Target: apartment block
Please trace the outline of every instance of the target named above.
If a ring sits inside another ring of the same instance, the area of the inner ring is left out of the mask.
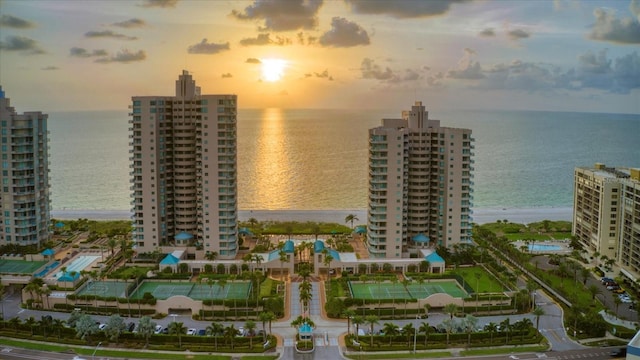
[[[602,256],[606,256],[610,259],[615,259],[618,238],[621,195],[621,184],[620,179],[628,175],[618,169],[607,167],[603,164],[597,162],[593,168],[585,167],[579,167],[574,169],[574,206],[572,235],[576,237],[586,250],[592,253],[598,252]]]
[[[473,141],[470,129],[442,127],[439,120],[430,120],[422,102],[416,102],[410,111],[403,111],[400,119],[383,119],[381,126],[369,130],[369,184],[367,244],[370,258],[408,258],[421,248],[437,246],[453,247],[456,243],[471,243],[473,186]]]
[[[635,283],[637,287],[640,287],[640,188],[640,169],[629,169],[629,177],[622,180],[622,188],[620,214],[620,238],[618,255],[617,257],[621,272],[630,282]]]
[[[29,245],[39,245],[48,240],[49,236],[50,206],[49,194],[48,155],[48,142],[47,115],[37,111],[18,114],[14,108],[10,106],[10,101],[0,87],[0,112],[1,146],[0,155],[2,163],[2,184],[0,191],[0,245],[13,244],[22,246]]]
[[[133,237],[139,252],[169,251],[178,249],[197,259],[210,257],[215,253],[218,259],[233,259],[238,250],[237,201],[237,150],[236,137],[237,95],[203,95],[192,76],[184,70],[176,82],[174,96],[132,96],[130,119],[130,142],[134,232]]]

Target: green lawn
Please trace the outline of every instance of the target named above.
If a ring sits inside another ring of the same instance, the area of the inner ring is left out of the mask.
[[[459,268],[453,272],[463,277],[464,281],[475,290],[479,293],[500,292],[504,290],[501,284],[490,274],[486,272],[483,268],[479,267],[470,267],[466,268]],[[479,280],[476,274],[479,274]]]
[[[450,357],[452,356],[451,352],[445,351],[438,351],[436,352],[419,352],[415,354],[411,353],[397,353],[377,354],[369,352],[364,352],[361,354],[354,354],[345,356],[348,358],[357,360],[362,359],[405,359],[428,358],[435,358]]]
[[[461,351],[460,354],[462,356],[476,356],[487,355],[508,354],[512,353],[533,352],[537,352],[549,350],[547,345],[535,345],[533,346],[517,346],[505,348],[482,349],[466,350]]]

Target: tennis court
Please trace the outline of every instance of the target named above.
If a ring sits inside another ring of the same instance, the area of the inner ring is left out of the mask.
[[[13,260],[0,260],[0,273],[17,274],[32,274],[41,267],[47,263],[47,261],[35,261]]]
[[[108,297],[125,298],[125,290],[127,286],[127,282],[101,281],[93,281],[86,283],[88,284],[77,291],[77,295],[86,295],[104,297]]]
[[[446,293],[456,298],[466,297],[466,292],[460,288],[455,280],[449,281],[441,281],[421,284],[413,282],[405,287],[400,283],[392,283],[388,282],[378,283],[371,283],[349,282],[353,298],[368,299],[418,299],[425,298],[433,294],[440,293]]]
[[[159,282],[145,281],[131,294],[131,299],[142,299],[145,293],[151,293],[157,299],[163,300],[173,296],[180,295],[189,297],[195,300],[214,299],[246,299],[249,295],[251,284],[250,282],[229,282],[225,284],[224,288],[215,283],[211,286],[204,284],[199,284],[180,282]]]

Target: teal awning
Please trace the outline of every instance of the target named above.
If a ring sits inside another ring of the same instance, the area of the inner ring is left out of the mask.
[[[168,254],[160,263],[160,265],[175,265],[179,263],[180,261],[181,260],[171,254]]]
[[[443,263],[445,262],[444,259],[435,252],[434,252],[424,258],[428,261],[432,264],[435,263]]]
[[[321,252],[325,249],[325,245],[322,241],[318,240],[314,242],[314,253],[316,253],[316,254]]]
[[[283,251],[284,251],[288,253],[294,253],[295,249],[295,248],[294,244],[292,240],[287,240],[284,244]]]
[[[426,243],[430,242],[430,241],[429,237],[421,233],[412,238],[413,241],[415,242],[422,243]]]

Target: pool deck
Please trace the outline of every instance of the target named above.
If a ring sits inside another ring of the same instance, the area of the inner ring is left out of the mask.
[[[551,245],[561,247],[557,250],[551,249],[538,250],[534,250],[529,253],[534,254],[569,254],[572,250],[569,245],[570,241],[568,238],[563,240],[552,240],[536,241],[530,244],[537,245]],[[521,240],[513,242],[513,246],[520,251],[522,246],[527,246],[528,244]]]

